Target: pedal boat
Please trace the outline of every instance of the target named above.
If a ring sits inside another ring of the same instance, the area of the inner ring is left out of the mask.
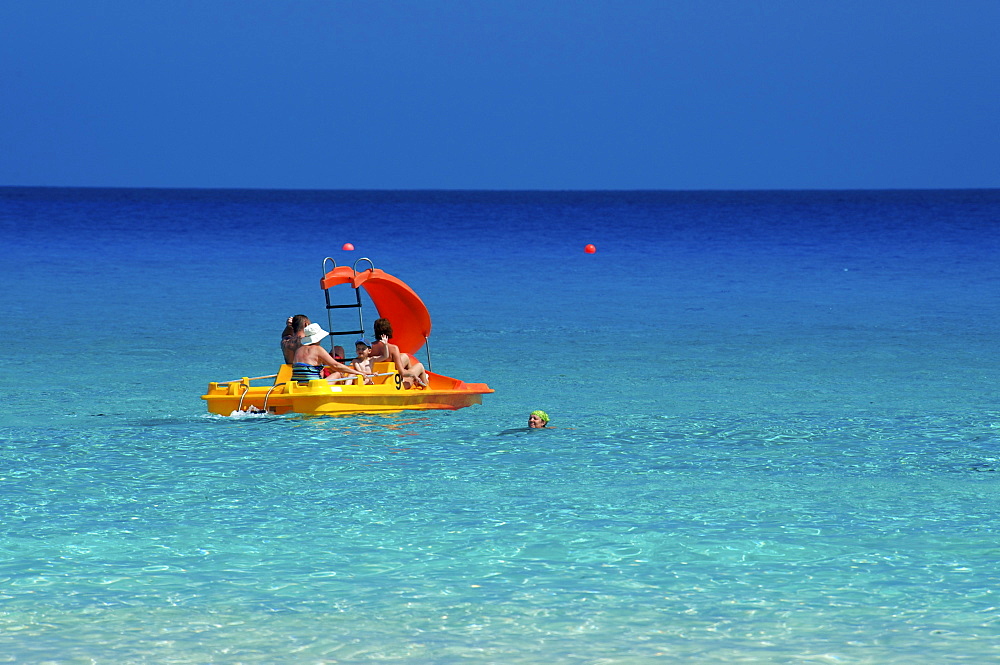
[[[291,381],[292,365],[282,364],[276,374],[210,383],[203,397],[210,413],[228,416],[236,412],[284,414],[332,415],[442,409],[454,410],[482,403],[482,395],[495,392],[484,383],[470,383],[431,372],[429,351],[425,365],[430,380],[425,388],[403,381],[392,362],[374,363],[372,384],[366,384],[363,378],[355,375],[336,381],[325,379],[297,382]],[[329,256],[323,263],[324,274],[319,285],[324,290],[328,315],[333,309],[358,308],[359,329],[332,331],[327,340],[332,348],[336,336],[351,335],[350,348],[363,333],[364,325],[360,289],[364,289],[381,317],[388,318],[394,327],[393,343],[412,357],[427,344],[431,329],[430,315],[424,303],[410,287],[396,277],[375,268],[369,259],[360,259],[352,266],[338,266]],[[330,288],[347,284],[355,290],[355,304],[331,304]],[[371,267],[360,272],[355,268],[365,260]],[[332,270],[326,270],[329,263],[333,264]],[[273,379],[267,383],[253,383]]]

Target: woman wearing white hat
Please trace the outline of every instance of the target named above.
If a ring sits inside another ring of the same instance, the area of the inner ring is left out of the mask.
[[[295,381],[306,381],[323,378],[322,373],[324,367],[330,367],[335,371],[328,378],[337,379],[349,374],[365,376],[364,372],[356,370],[336,360],[318,343],[330,334],[318,324],[312,323],[304,328],[300,347],[295,351],[292,366],[293,371],[291,379]]]

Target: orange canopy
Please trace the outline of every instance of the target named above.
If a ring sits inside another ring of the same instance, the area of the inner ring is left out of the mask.
[[[327,289],[340,284],[350,284],[352,288],[363,288],[374,303],[380,317],[388,319],[392,323],[393,335],[391,342],[399,347],[400,351],[409,354],[414,354],[423,346],[431,330],[431,319],[425,304],[409,286],[397,278],[379,269],[372,269],[359,272],[348,266],[340,266],[326,273],[320,282],[321,289]]]

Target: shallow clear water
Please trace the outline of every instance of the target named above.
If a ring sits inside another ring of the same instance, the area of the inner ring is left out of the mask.
[[[897,663],[987,662],[1000,652],[998,505],[1000,414],[995,338],[1000,320],[1000,192],[678,193],[423,193],[221,192],[0,189],[4,255],[0,349],[4,407],[0,416],[0,652],[9,662],[188,663],[352,662],[481,663],[800,662]],[[272,373],[280,357],[276,344],[285,316],[302,311],[322,322],[321,260],[365,257],[414,286],[432,310],[434,370],[496,388],[479,406],[454,412],[334,418],[209,416],[199,396],[208,381]],[[555,430],[523,430],[528,410],[546,408]]]

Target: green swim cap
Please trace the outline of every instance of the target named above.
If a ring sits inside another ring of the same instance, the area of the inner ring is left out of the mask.
[[[545,411],[539,410],[535,410],[528,415],[538,416],[544,423],[549,423],[549,417]]]

